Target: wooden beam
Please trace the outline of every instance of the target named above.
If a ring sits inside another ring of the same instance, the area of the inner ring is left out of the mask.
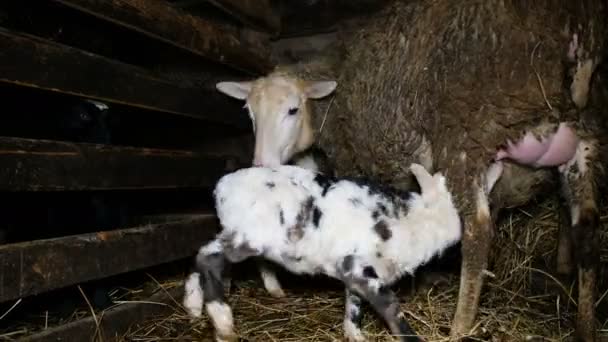
[[[263,35],[249,36],[246,40],[242,36],[242,31],[237,28],[210,22],[201,18],[186,14],[174,8],[164,1],[118,0],[54,0],[60,3],[103,19],[128,28],[214,61],[219,62],[250,74],[255,75],[268,72],[272,67],[268,57],[270,52]]]
[[[209,0],[209,2],[231,15],[244,24],[259,30],[267,31],[273,34],[278,34],[281,28],[281,17],[278,9],[273,6],[273,2],[270,0]]]
[[[124,335],[128,330],[133,328],[149,319],[169,314],[175,310],[175,306],[174,299],[180,301],[183,294],[183,285],[178,286],[166,291],[162,290],[143,300],[138,302],[122,304],[103,311],[103,314],[96,314],[100,321],[98,327],[93,317],[88,317],[72,322],[42,331],[20,339],[23,342],[75,341],[97,341],[95,340],[108,341],[113,340]],[[98,328],[100,333],[95,335]]]
[[[186,116],[239,126],[244,126],[248,124],[242,114],[242,104],[231,101],[214,89],[203,89],[181,85],[177,82],[159,78],[143,69],[112,60],[73,48],[57,44],[30,36],[14,33],[0,29],[0,82],[74,95],[151,110]]]
[[[212,238],[217,231],[217,220],[215,215],[210,214],[205,217],[189,220],[118,230],[70,236],[52,239],[4,245],[0,246],[0,302],[21,298],[88,281],[137,270],[152,266],[177,260],[194,255],[199,247],[206,241]]]
[[[84,190],[149,189],[199,188],[212,186],[227,170],[231,157],[215,157],[188,151],[181,151],[85,144],[6,137],[0,137],[0,191],[51,191]]]

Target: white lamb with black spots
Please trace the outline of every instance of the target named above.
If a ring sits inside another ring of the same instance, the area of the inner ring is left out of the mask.
[[[422,165],[412,164],[410,168],[419,183],[421,192],[401,192],[359,180],[328,177],[299,167],[285,165],[272,168],[256,167],[238,170],[221,178],[214,191],[217,214],[223,229],[215,238],[201,247],[196,258],[195,271],[186,279],[184,305],[191,316],[200,317],[204,306],[216,330],[216,341],[234,340],[236,336],[230,306],[225,302],[222,283],[222,273],[226,263],[238,263],[250,257],[261,257],[279,264],[295,274],[322,274],[341,280],[346,286],[346,306],[344,329],[346,340],[366,341],[359,327],[361,299],[367,300],[386,322],[393,335],[398,335],[401,341],[420,340],[399,310],[399,303],[390,285],[406,274],[412,274],[417,268],[461,239],[461,221],[442,173],[430,175]]]

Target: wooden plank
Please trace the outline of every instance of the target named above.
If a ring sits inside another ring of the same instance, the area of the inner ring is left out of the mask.
[[[92,341],[96,340],[107,341],[113,340],[124,335],[131,327],[131,329],[151,318],[167,315],[174,311],[175,304],[173,300],[178,300],[183,294],[183,286],[181,285],[165,291],[161,290],[148,298],[139,302],[121,304],[97,314],[99,321],[99,334],[95,335],[98,327],[93,317],[88,317],[43,331],[20,339],[23,342],[78,341]]]
[[[0,302],[21,298],[88,281],[137,270],[156,265],[173,261],[194,255],[200,246],[206,241],[212,238],[217,231],[217,220],[215,215],[210,214],[201,218],[140,227],[27,242],[0,246]]]
[[[0,137],[0,191],[50,191],[83,190],[148,189],[200,188],[212,186],[226,171],[231,157],[208,156],[190,151],[180,151],[87,144],[79,144],[64,142],[6,137]]]
[[[204,119],[231,125],[244,126],[248,124],[242,113],[242,104],[227,100],[225,96],[214,89],[204,89],[181,85],[176,81],[171,81],[157,77],[140,68],[122,63],[66,46],[0,29],[0,82],[58,92],[141,108]]]
[[[267,31],[273,34],[279,33],[281,26],[281,17],[277,8],[273,7],[273,1],[269,0],[209,0],[209,2],[231,15],[246,25],[259,30]]]
[[[186,14],[174,8],[164,1],[140,0],[54,0],[60,3],[103,19],[128,28],[214,61],[219,62],[250,74],[259,74],[268,72],[272,67],[269,57],[268,46],[263,35],[251,35],[246,39],[242,36],[243,32],[237,28],[210,22],[201,18]]]

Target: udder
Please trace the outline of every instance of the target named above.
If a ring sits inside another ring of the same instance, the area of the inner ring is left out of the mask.
[[[561,123],[556,132],[542,137],[539,141],[531,132],[527,132],[521,140],[514,142],[508,141],[505,148],[498,149],[495,160],[509,159],[520,164],[536,167],[553,167],[561,165],[573,158],[578,144],[578,137],[574,129],[570,127],[565,123]]]

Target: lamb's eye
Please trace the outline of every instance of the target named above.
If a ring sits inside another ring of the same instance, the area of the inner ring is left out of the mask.
[[[290,115],[294,115],[297,114],[298,110],[298,108],[291,108],[288,110],[288,114]]]

